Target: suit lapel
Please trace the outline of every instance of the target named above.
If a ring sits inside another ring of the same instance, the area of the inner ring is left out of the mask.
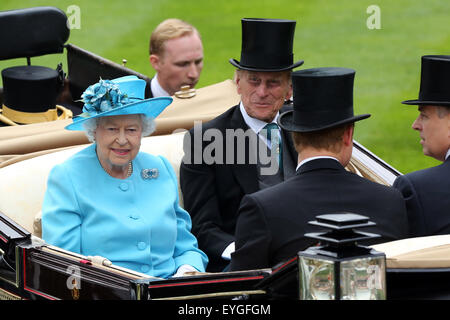
[[[146,99],[153,98],[153,93],[151,89],[151,83],[153,79],[152,77],[147,83],[145,89],[145,97]]]
[[[295,149],[291,133],[280,128],[281,132],[283,147],[283,167],[285,180],[294,175],[295,175],[295,170],[297,166],[298,158],[298,154]],[[280,114],[281,114],[287,111],[293,110],[293,106],[289,104],[285,104],[280,110]]]
[[[295,175],[295,171],[297,164],[298,159],[298,155],[294,147],[293,142],[292,136],[289,131],[281,130],[282,141],[283,149],[283,172],[285,180],[291,176]]]
[[[259,190],[258,178],[257,173],[257,168],[256,164],[237,164],[234,162],[231,167],[236,179],[246,194],[247,193],[252,193]],[[298,155],[294,147],[292,136],[288,131],[281,130],[283,145],[283,159],[289,158],[287,163],[288,165],[284,167],[284,175],[286,179],[294,175],[298,157]],[[230,124],[229,128],[236,130],[237,129],[241,129],[245,131],[250,129],[251,133],[255,135],[256,139],[260,139],[246,124],[240,111],[240,105],[236,105],[231,115]],[[257,151],[254,146],[250,145],[245,148],[246,155],[245,155],[248,160],[251,153],[256,154]],[[282,113],[293,108],[285,105],[279,112]],[[235,156],[236,154],[236,144],[235,146]]]
[[[234,146],[234,150],[235,158],[233,164],[231,165],[231,169],[238,183],[246,194],[255,192],[259,190],[258,180],[257,173],[257,168],[256,164],[249,164],[247,160],[245,164],[236,164],[237,146],[235,142]],[[250,129],[252,135],[254,133],[246,124],[240,111],[239,105],[234,107],[234,110],[231,116],[230,125],[230,129],[235,129],[233,130],[241,129],[245,131]],[[257,151],[247,141],[245,151],[245,159],[250,159],[250,154]]]

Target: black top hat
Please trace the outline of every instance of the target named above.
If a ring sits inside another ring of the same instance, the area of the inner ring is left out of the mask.
[[[418,100],[407,100],[402,102],[403,104],[412,105],[433,105],[450,106],[450,55],[428,55],[422,56],[421,63],[421,78],[419,96]]]
[[[56,108],[56,98],[62,87],[62,83],[58,71],[46,67],[38,66],[15,66],[3,70],[2,75],[4,90],[4,96],[3,103],[8,109],[26,113],[35,113],[46,112],[47,110]],[[17,121],[14,118],[9,120]]]
[[[240,62],[234,59],[228,61],[237,68],[252,71],[270,71],[274,72],[292,69],[303,64],[303,60],[293,63],[293,42],[296,22],[291,20],[243,18],[242,20],[242,41],[241,58]]]
[[[354,116],[353,109],[353,88],[355,72],[353,69],[343,68],[315,68],[292,72],[293,94],[294,110],[281,114],[278,120],[278,124],[284,129],[289,131],[304,132],[313,132],[361,120],[370,117],[370,114],[366,114]]]

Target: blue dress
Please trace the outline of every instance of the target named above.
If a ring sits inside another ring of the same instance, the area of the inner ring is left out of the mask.
[[[140,152],[133,161],[133,174],[124,180],[111,177],[102,168],[96,154],[96,143],[77,153],[61,164],[56,165],[50,173],[42,209],[42,237],[48,243],[70,251],[86,255],[97,255],[105,257],[117,265],[153,276],[165,278],[172,276],[181,265],[188,264],[203,272],[208,261],[207,257],[198,247],[197,240],[191,233],[191,219],[188,213],[179,206],[177,179],[169,162],[163,157]],[[159,177],[152,179],[144,179],[141,175],[142,169],[158,169]]]

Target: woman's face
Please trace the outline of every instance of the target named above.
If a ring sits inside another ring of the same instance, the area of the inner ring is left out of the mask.
[[[111,171],[127,170],[129,162],[135,158],[139,151],[141,142],[142,132],[142,121],[139,115],[122,115],[118,116],[110,116],[100,118],[97,128],[94,133],[95,140],[97,144],[97,153],[100,163],[107,172],[112,175]]]

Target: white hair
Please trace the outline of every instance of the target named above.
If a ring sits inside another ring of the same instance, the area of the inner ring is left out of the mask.
[[[84,130],[86,136],[90,142],[94,142],[95,140],[95,132],[98,126],[99,120],[100,122],[101,117],[99,117],[95,118],[87,119],[83,124],[85,131]],[[144,114],[138,114],[141,120],[142,126],[142,132],[141,136],[143,137],[151,135],[155,130],[156,126],[156,124],[154,120],[154,118],[145,116]]]

